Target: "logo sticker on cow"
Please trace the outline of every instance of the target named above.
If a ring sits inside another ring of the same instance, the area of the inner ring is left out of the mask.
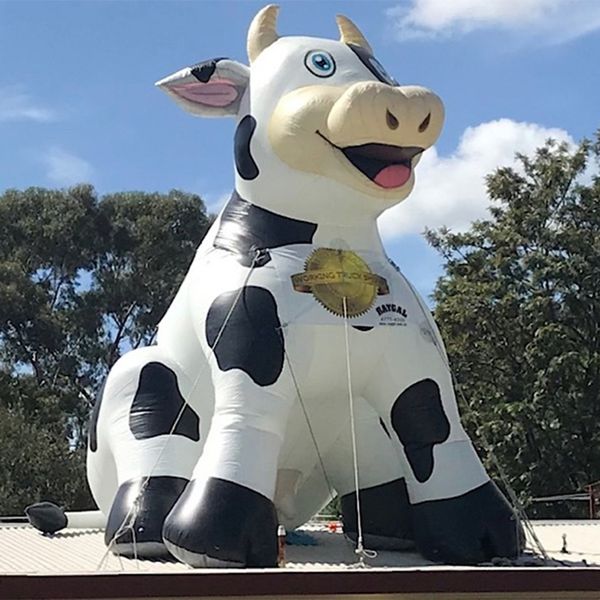
[[[295,290],[304,293],[312,293],[316,300],[325,308],[337,316],[357,317],[365,313],[373,306],[376,296],[390,293],[387,282],[383,277],[373,273],[366,262],[355,252],[340,249],[318,248],[307,258],[304,272],[292,275],[292,282]],[[344,298],[347,304],[344,310]]]
[[[375,310],[380,319],[380,325],[406,326],[408,315],[407,310],[403,307],[395,303],[385,303],[376,306]]]

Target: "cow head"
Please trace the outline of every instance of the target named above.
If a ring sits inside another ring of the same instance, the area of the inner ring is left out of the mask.
[[[401,85],[392,78],[374,56],[368,43],[356,26],[344,16],[336,17],[341,36],[339,41],[307,37],[280,37],[276,30],[277,6],[269,5],[258,13],[250,26],[247,43],[250,67],[227,59],[215,59],[183,69],[156,83],[187,111],[200,116],[235,116],[238,120],[235,138],[236,188],[244,198],[269,210],[297,218],[338,223],[377,216],[384,210],[407,197],[414,184],[414,169],[423,151],[434,144],[440,133],[443,122],[443,104],[437,96],[423,87]]]

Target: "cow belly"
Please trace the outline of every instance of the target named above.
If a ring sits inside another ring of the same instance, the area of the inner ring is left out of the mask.
[[[296,527],[316,513],[335,493],[339,483],[336,479],[338,456],[333,457],[335,446],[347,432],[349,419],[349,397],[344,326],[316,326],[298,325],[286,327],[286,345],[288,352],[286,368],[291,369],[298,384],[298,398],[290,415],[278,467],[278,477],[275,501],[280,520],[287,527]],[[349,326],[350,368],[355,406],[367,404],[362,397],[387,335],[385,331],[373,329],[368,332],[358,331]],[[353,456],[349,454],[343,458],[351,466]]]
[[[289,324],[283,328],[287,355],[286,366],[294,371],[300,393],[308,398],[314,398],[321,406],[324,402],[339,405],[348,405],[348,371],[345,328],[342,320],[338,325],[299,325]],[[383,328],[374,328],[366,332],[358,331],[348,324],[348,340],[353,392],[360,394],[366,385],[387,341],[390,332]]]

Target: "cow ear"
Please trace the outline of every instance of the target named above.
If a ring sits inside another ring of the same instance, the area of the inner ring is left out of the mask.
[[[182,69],[159,81],[155,85],[165,92],[187,111],[195,115],[213,117],[238,115],[241,100],[249,84],[250,68],[240,63],[227,59],[217,58]]]

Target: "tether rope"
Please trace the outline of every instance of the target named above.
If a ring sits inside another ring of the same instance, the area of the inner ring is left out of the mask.
[[[101,570],[107,563],[110,552],[116,542],[117,538],[129,530],[132,532],[132,540],[135,559],[137,563],[137,543],[133,525],[139,513],[140,507],[140,501],[149,481],[157,467],[172,436],[188,404],[183,402],[164,443],[148,475],[144,478],[139,491],[128,512],[117,530],[113,535],[96,569]],[[206,360],[201,366],[205,368],[210,365],[210,360],[214,354],[214,350],[219,342],[228,323],[256,266],[260,251],[257,250],[247,274],[242,285],[239,289],[233,302],[213,343],[209,348],[209,352]],[[188,396],[192,396],[204,371],[202,367],[194,380]],[[122,571],[124,567],[118,552],[119,560]]]
[[[364,545],[362,525],[362,515],[360,497],[359,470],[357,448],[356,429],[354,409],[354,399],[352,385],[349,334],[347,307],[347,299],[343,296],[344,330],[348,394],[353,465],[356,501],[357,523],[357,544],[355,552],[359,558],[358,567],[365,567],[364,558],[376,558],[377,552],[365,549]]]
[[[286,363],[290,371],[290,373],[303,413],[319,462],[331,499],[332,499],[336,496],[336,492],[331,482],[326,469],[322,455],[320,451],[316,437],[310,419],[307,409],[303,400],[297,380],[284,342],[282,341],[283,350]]]

